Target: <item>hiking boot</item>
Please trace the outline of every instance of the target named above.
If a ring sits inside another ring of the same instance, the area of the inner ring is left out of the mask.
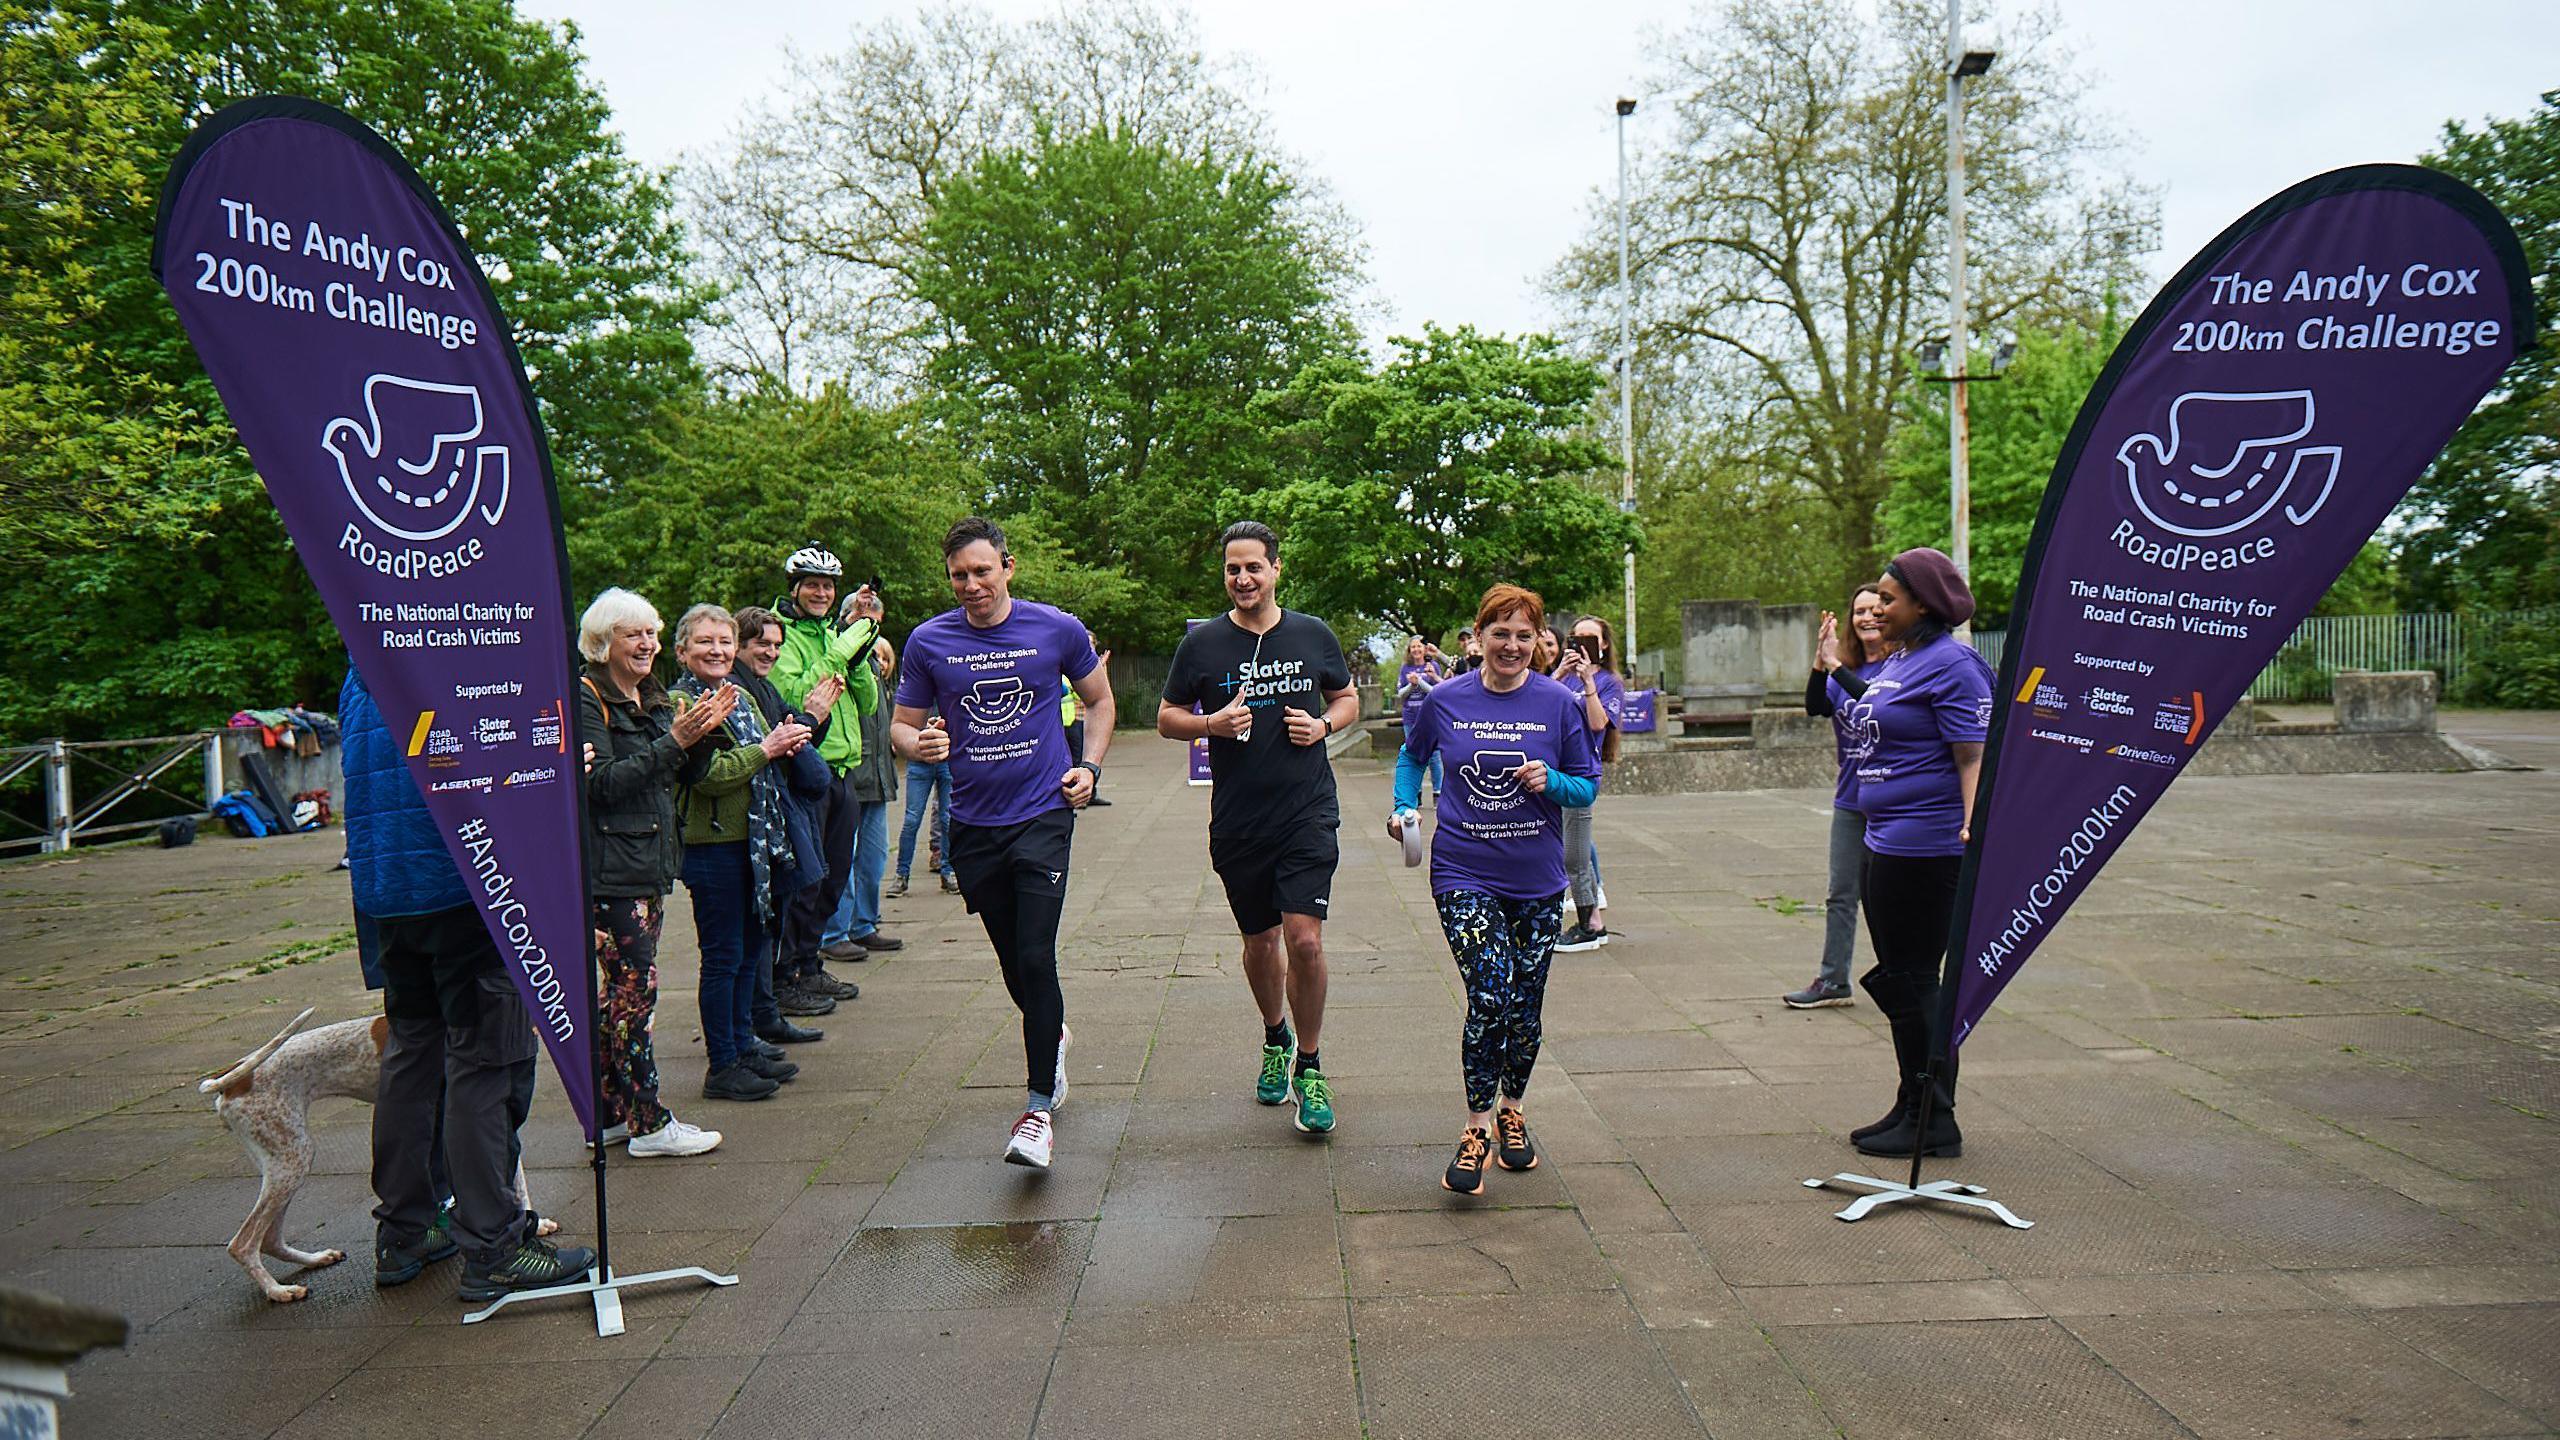
[[[1274,1106],[1287,1102],[1291,1097],[1290,1067],[1294,1058],[1294,1042],[1262,1047],[1262,1064],[1256,1087],[1256,1098],[1259,1104]]]
[[[668,1122],[657,1131],[635,1137],[629,1142],[628,1151],[633,1158],[666,1157],[688,1157],[706,1153],[721,1144],[722,1133],[697,1127],[670,1116]]]
[[[1482,1195],[1485,1189],[1485,1166],[1491,1146],[1489,1133],[1481,1127],[1469,1127],[1462,1134],[1456,1154],[1441,1180],[1443,1187],[1453,1192],[1468,1195]]]
[[[787,1083],[801,1074],[801,1067],[775,1054],[769,1055],[761,1049],[741,1053],[740,1066],[758,1076],[777,1084]]]
[[[863,942],[848,938],[844,940],[822,946],[818,953],[821,960],[834,963],[857,963],[868,960],[870,951]]]
[[[1501,1108],[1496,1113],[1496,1127],[1498,1134],[1496,1161],[1502,1168],[1512,1171],[1527,1171],[1538,1167],[1539,1157],[1528,1133],[1523,1112],[1515,1108]]]
[[[779,1089],[778,1083],[757,1073],[743,1059],[706,1077],[702,1089],[703,1098],[711,1100],[753,1101],[771,1098]]]
[[[1292,1123],[1299,1132],[1311,1134],[1326,1134],[1333,1130],[1336,1122],[1329,1083],[1320,1070],[1310,1068],[1297,1073],[1291,1083],[1298,1100]]]
[[[885,889],[885,898],[901,898],[907,894],[910,886],[910,879],[907,874],[901,873],[893,876]]]
[[[860,990],[858,983],[838,979],[819,968],[800,978],[797,983],[805,992],[840,1000],[859,998]]]
[[[1563,932],[1554,948],[1558,953],[1573,953],[1595,950],[1609,943],[1609,933],[1604,929],[1593,929],[1577,922]]]
[[[1053,1150],[1053,1129],[1049,1112],[1027,1109],[1012,1128],[1003,1158],[1006,1163],[1042,1169],[1050,1168]]]
[[[954,872],[946,871],[941,874],[941,888],[944,893],[951,894],[961,894],[961,886]]]
[[[471,1302],[494,1300],[510,1292],[543,1288],[575,1282],[595,1266],[595,1251],[584,1247],[563,1248],[529,1236],[493,1263],[466,1261],[457,1293],[459,1299]]]
[[[1817,980],[1802,990],[1782,996],[1783,1004],[1792,1009],[1804,1010],[1818,1008],[1847,1007],[1854,1003],[1852,992],[1845,982],[1827,983]]]
[[[818,994],[802,986],[795,980],[778,981],[776,985],[776,1001],[778,1010],[785,1017],[814,1017],[829,1014],[836,1008],[837,1002],[830,996]]]
[[[458,1252],[458,1245],[449,1234],[449,1210],[440,1209],[427,1230],[416,1240],[405,1245],[378,1241],[374,1282],[379,1288],[390,1288],[405,1284],[418,1277],[426,1266],[450,1258]]]
[[[876,931],[871,934],[859,938],[857,943],[871,953],[893,953],[903,949],[903,941]]]
[[[825,1038],[822,1030],[794,1025],[787,1018],[769,1026],[757,1026],[755,1032],[759,1041],[772,1046],[812,1043]]]

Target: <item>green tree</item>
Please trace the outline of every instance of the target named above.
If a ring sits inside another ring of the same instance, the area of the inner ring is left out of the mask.
[[[2522,243],[2542,328],[2533,348],[2522,350],[2497,390],[2479,406],[2412,490],[2395,522],[2404,599],[2412,609],[2519,609],[2560,603],[2560,90],[2553,90],[2523,118],[2492,120],[2476,128],[2448,123],[2439,151],[2423,161],[2477,188],[2506,215]]]
[[[1528,585],[1557,605],[1610,591],[1638,528],[1582,479],[1613,466],[1611,452],[1587,432],[1588,411],[1602,376],[1545,335],[1519,339],[1431,326],[1420,339],[1396,339],[1397,354],[1376,371],[1355,356],[1321,358],[1253,407],[1292,478],[1264,502],[1284,528],[1291,603],[1350,627],[1365,619],[1404,633],[1438,635],[1471,620],[1482,591],[1499,579]]]
[[[30,486],[49,476],[82,479],[77,506],[44,508],[44,530],[0,529],[0,616],[23,633],[58,633],[67,616],[89,632],[66,647],[19,647],[0,661],[0,736],[146,734],[218,722],[240,704],[330,700],[343,665],[335,636],[148,265],[156,182],[192,124],[228,101],[257,93],[304,93],[345,108],[401,146],[445,199],[495,287],[521,342],[570,499],[648,464],[648,416],[699,387],[685,330],[699,306],[659,184],[623,158],[601,98],[582,79],[574,32],[518,19],[502,0],[420,0],[387,8],[333,0],[67,0],[0,11],[0,131],[65,200],[35,190],[8,211],[12,260],[4,329],[61,309],[21,275],[46,275],[54,294],[83,297],[46,369],[10,368],[0,414],[24,416],[16,385],[47,386],[90,407],[48,431],[0,418]]]
[[[1995,629],[2006,623],[2037,512],[2070,429],[2121,334],[2111,319],[2098,329],[2077,326],[2021,333],[2013,359],[1997,382],[1970,386],[1969,470],[1971,583],[1981,611],[1977,625]],[[1948,412],[1944,387],[1938,385],[1907,408],[1895,435],[1889,472],[1893,481],[1879,519],[1879,538],[1886,555],[1914,546],[1950,547]],[[1991,354],[1976,353],[1968,373],[1991,374]]]
[[[1221,497],[1258,488],[1268,474],[1268,456],[1247,407],[1315,356],[1346,343],[1336,298],[1343,278],[1289,215],[1290,179],[1269,162],[1180,153],[1114,130],[1042,137],[1030,150],[993,153],[943,187],[924,232],[915,283],[944,337],[926,366],[934,391],[928,406],[980,467],[988,505],[1000,515],[1032,517],[1078,561],[1119,565],[1136,579],[1144,600],[1085,618],[1127,643],[1171,646],[1184,616],[1220,602],[1211,554]]]

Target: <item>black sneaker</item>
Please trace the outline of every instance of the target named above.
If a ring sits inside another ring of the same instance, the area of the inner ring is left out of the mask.
[[[390,1288],[405,1284],[417,1278],[426,1266],[453,1257],[458,1251],[458,1244],[449,1236],[448,1212],[440,1210],[428,1230],[408,1245],[377,1242],[377,1261],[374,1282],[379,1288]]]
[[[1504,1108],[1498,1110],[1496,1116],[1497,1144],[1496,1161],[1502,1168],[1512,1171],[1525,1171],[1537,1168],[1539,1157],[1526,1127],[1524,1114],[1518,1109]]]
[[[1488,1132],[1482,1128],[1470,1127],[1463,1132],[1456,1154],[1442,1178],[1444,1188],[1459,1194],[1482,1195],[1485,1188],[1485,1164],[1492,1146]]]
[[[511,1292],[566,1284],[581,1278],[595,1265],[595,1252],[585,1247],[563,1248],[529,1236],[511,1251],[492,1264],[466,1260],[456,1297],[472,1303],[493,1300]]]
[[[860,988],[857,983],[838,979],[821,968],[798,978],[797,985],[807,993],[838,999],[854,999],[859,997]]]
[[[784,1053],[779,1045],[765,1040],[759,1037],[752,1040],[743,1047],[745,1051],[769,1060],[780,1060],[784,1058]]]
[[[778,983],[776,987],[777,1007],[785,1017],[814,1017],[829,1014],[836,1008],[837,1002],[830,996],[819,994],[803,987],[796,981],[788,983]]]
[[[1818,980],[1802,990],[1782,996],[1783,1004],[1793,1009],[1844,1007],[1854,1004],[1852,993],[1848,985],[1842,982],[1826,984]]]
[[[779,1090],[779,1083],[758,1073],[742,1061],[707,1076],[702,1088],[704,1098],[713,1100],[752,1101],[770,1098]]]
[[[759,1049],[741,1054],[740,1066],[767,1080],[780,1084],[789,1082],[799,1075],[801,1067],[776,1055],[768,1055]]]
[[[777,1047],[786,1045],[812,1043],[825,1038],[822,1030],[795,1025],[786,1019],[769,1026],[757,1026],[756,1034],[760,1042]]]
[[[1609,943],[1609,933],[1604,929],[1593,929],[1577,923],[1563,932],[1554,948],[1559,953],[1583,952],[1597,949]]]

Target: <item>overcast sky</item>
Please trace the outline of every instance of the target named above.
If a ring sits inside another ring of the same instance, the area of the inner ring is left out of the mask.
[[[1208,49],[1246,57],[1260,70],[1276,137],[1327,182],[1360,225],[1369,251],[1373,337],[1416,329],[1425,320],[1514,331],[1552,323],[1538,279],[1574,239],[1593,187],[1615,188],[1614,98],[1642,92],[1650,34],[1679,25],[1697,6],[1677,0],[1300,0],[1201,0],[1192,7]],[[2560,77],[2560,4],[2533,0],[2057,0],[2065,34],[2080,52],[2096,109],[2131,139],[2126,166],[2163,195],[2164,245],[2150,260],[2158,280],[2256,201],[2291,182],[2348,163],[2414,160],[2448,119],[2523,115]],[[917,5],[773,0],[519,0],[526,13],[579,23],[592,77],[608,96],[632,154],[655,166],[716,146],[751,102],[779,96],[787,80],[785,45],[818,54],[843,48],[856,24],[917,13]],[[1048,0],[995,0],[986,7],[1009,21],[1049,13]],[[1639,109],[1630,138],[1641,143],[1667,111]],[[1968,14],[1992,14],[1988,0],[1967,0]]]

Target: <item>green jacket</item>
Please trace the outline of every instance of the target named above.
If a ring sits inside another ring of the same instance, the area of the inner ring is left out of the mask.
[[[769,762],[761,746],[740,744],[725,724],[705,742],[712,755],[698,777],[677,786],[676,805],[684,845],[693,846],[741,842],[748,839],[753,777]],[[670,693],[679,715],[693,698],[681,691]],[[741,696],[740,704],[753,704],[753,699]]]
[[[867,656],[880,635],[878,623],[867,618],[839,627],[824,618],[803,615],[786,594],[772,606],[782,623],[785,638],[769,679],[790,706],[802,707],[811,688],[830,675],[844,676],[848,686],[819,745],[819,754],[839,777],[857,768],[863,750],[858,716],[878,711],[882,702],[870,664],[852,664],[854,658]]]

